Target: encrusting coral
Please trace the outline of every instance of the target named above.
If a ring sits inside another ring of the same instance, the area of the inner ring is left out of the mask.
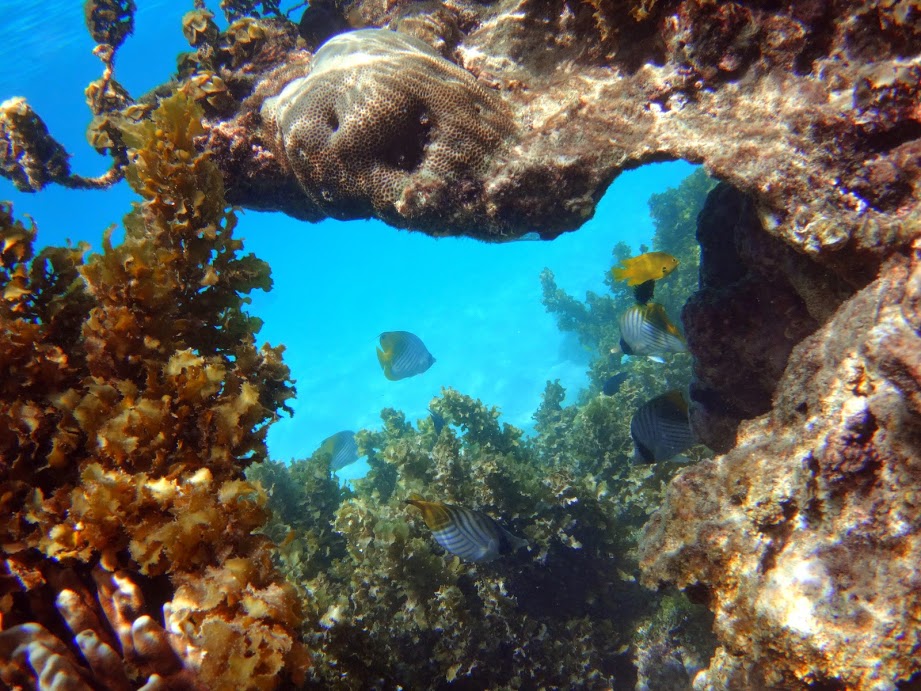
[[[125,218],[125,240],[83,260],[86,247],[48,249],[32,257],[35,231],[13,221],[8,207],[0,209],[2,303],[0,435],[3,566],[0,587],[2,679],[7,684],[58,683],[70,689],[112,678],[113,688],[275,688],[285,676],[303,673],[303,650],[298,638],[299,606],[293,590],[271,566],[269,539],[253,533],[267,520],[264,491],[241,478],[245,465],[264,458],[266,427],[293,394],[280,349],[256,348],[253,335],[260,325],[243,311],[247,291],[269,287],[268,266],[251,256],[240,256],[241,242],[233,238],[234,216],[225,206],[221,176],[210,158],[198,152],[193,141],[203,133],[199,108],[182,94],[164,99],[148,120],[124,127],[122,135],[132,154],[126,177],[143,199]]]
[[[261,110],[264,127],[274,154],[284,170],[295,175],[314,205],[328,215],[346,218],[375,215],[392,222],[436,228],[452,221],[445,214],[459,192],[472,199],[482,194],[480,178],[513,126],[505,105],[471,75],[444,58],[423,41],[394,31],[368,29],[334,36],[313,55],[307,74],[283,83],[277,95],[265,100]],[[464,219],[469,225],[479,219]]]

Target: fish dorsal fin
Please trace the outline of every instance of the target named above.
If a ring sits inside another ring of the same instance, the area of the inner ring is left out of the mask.
[[[417,494],[412,494],[406,501],[406,503],[416,507],[422,512],[423,519],[428,527],[434,531],[441,530],[451,522],[450,516],[444,504],[424,500]]]
[[[650,303],[646,305],[646,318],[652,323],[666,332],[684,341],[683,336],[675,325],[669,319],[664,306],[658,303]]]

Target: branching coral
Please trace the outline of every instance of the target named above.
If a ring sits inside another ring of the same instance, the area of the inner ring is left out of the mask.
[[[153,600],[138,599],[122,625],[104,611],[120,640],[106,642],[105,660],[131,688],[180,671],[186,681],[176,686],[274,688],[288,662],[287,675],[297,675],[302,653],[295,631],[299,619],[296,597],[271,566],[268,538],[253,534],[266,520],[264,491],[240,478],[243,466],[265,457],[266,426],[294,393],[279,348],[255,348],[253,336],[260,324],[243,311],[247,291],[269,287],[268,268],[253,256],[240,257],[241,242],[233,238],[234,216],[225,207],[221,177],[207,155],[195,151],[194,138],[202,133],[199,108],[179,94],[163,101],[150,119],[123,128],[122,135],[132,152],[127,178],[143,199],[125,219],[125,241],[81,262],[85,247],[47,250],[32,258],[33,230],[13,221],[7,208],[0,209],[2,305],[0,444],[5,462],[0,469],[4,521],[0,526],[7,575],[0,587],[0,610],[12,661],[3,673],[7,684],[38,678],[38,667],[26,663],[44,651],[69,651],[46,673],[61,680],[100,674],[91,657],[75,655],[87,635],[102,636],[106,627],[82,619],[64,632],[38,598],[42,588],[55,591],[53,560],[71,581],[89,583],[92,573],[105,611],[109,580],[157,593]],[[94,600],[92,588],[83,587],[70,599]]]

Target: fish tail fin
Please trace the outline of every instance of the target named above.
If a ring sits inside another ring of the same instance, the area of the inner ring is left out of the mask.
[[[386,368],[390,360],[390,355],[378,346],[376,349],[377,356],[379,363],[382,368]]]
[[[619,281],[629,279],[630,269],[626,267],[615,267],[611,269],[612,278]]]
[[[655,279],[650,279],[634,287],[634,298],[638,305],[646,305],[654,297],[655,283]]]
[[[529,543],[526,539],[515,535],[506,530],[503,529],[508,545],[508,552],[514,552],[526,547],[528,547]]]

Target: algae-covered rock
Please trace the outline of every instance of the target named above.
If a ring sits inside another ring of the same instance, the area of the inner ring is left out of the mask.
[[[690,468],[672,482],[664,505],[646,527],[642,548],[643,581],[651,585],[671,583],[702,596],[716,614],[715,630],[723,646],[700,681],[702,688],[812,688],[823,683],[858,689],[885,688],[917,678],[919,634],[918,556],[921,552],[918,489],[921,478],[921,407],[918,403],[921,377],[921,314],[918,309],[921,280],[921,246],[917,242],[911,255],[894,255],[876,280],[852,295],[822,327],[793,347],[768,414],[740,425],[736,447],[725,455]]]

